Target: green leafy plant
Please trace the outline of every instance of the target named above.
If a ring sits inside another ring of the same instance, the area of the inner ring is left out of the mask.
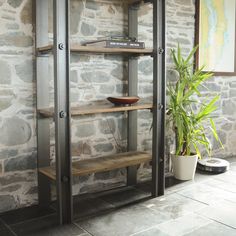
[[[171,55],[173,59],[175,67],[174,68],[178,73],[178,78],[175,83],[171,83],[168,87],[168,94],[170,99],[167,114],[173,127],[173,129],[176,135],[176,155],[188,156],[194,153],[198,154],[198,157],[201,158],[201,147],[205,148],[210,156],[211,148],[210,140],[206,137],[210,130],[214,137],[221,145],[223,147],[216,130],[216,127],[212,118],[212,114],[217,108],[216,103],[219,99],[219,95],[216,95],[213,99],[205,98],[199,99],[202,95],[199,89],[203,84],[207,80],[212,77],[212,73],[207,73],[203,72],[204,67],[197,69],[193,72],[193,63],[191,62],[198,47],[195,47],[185,59],[182,55],[180,47],[178,45],[177,52],[171,49]]]

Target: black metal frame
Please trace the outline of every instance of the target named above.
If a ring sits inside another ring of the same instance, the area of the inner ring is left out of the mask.
[[[56,182],[57,192],[58,218],[60,224],[69,223],[73,220],[72,173],[70,131],[70,99],[69,95],[70,89],[69,82],[70,75],[69,12],[69,4],[70,0],[53,0],[54,24],[54,45],[53,49],[54,59],[54,69],[55,118],[56,165]],[[153,136],[152,159],[152,196],[156,197],[164,194],[164,177],[165,127],[165,88],[166,90],[165,78],[165,1],[159,0],[153,0],[153,84]],[[37,55],[36,66],[37,64],[37,109],[43,108],[49,106],[48,72],[46,68],[48,67],[48,58],[44,55]],[[50,153],[49,120],[38,116],[37,122],[38,130],[38,168],[48,166]],[[36,48],[47,45],[48,43],[48,23],[47,0],[36,0]],[[133,151],[137,149],[137,111],[130,111],[128,114],[128,150]],[[129,58],[129,95],[137,95],[138,86],[137,82],[138,70],[138,59],[134,57]],[[38,180],[39,188],[39,204],[43,206],[50,204],[50,183],[48,179],[39,172]],[[137,37],[138,21],[138,3],[129,6],[129,36]],[[136,185],[137,167],[127,167],[127,185]]]
[[[166,86],[165,55],[165,1],[159,0],[153,0],[153,48],[154,52],[153,59],[153,103],[154,107],[153,112],[153,134],[152,157],[152,184],[153,182],[152,194],[154,197],[159,196],[164,194],[165,184],[165,127],[166,93]]]

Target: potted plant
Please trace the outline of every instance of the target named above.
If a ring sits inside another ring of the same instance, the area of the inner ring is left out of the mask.
[[[193,72],[193,67],[192,60],[197,48],[196,46],[186,58],[183,57],[179,45],[176,51],[171,49],[171,55],[174,62],[174,69],[178,75],[176,81],[168,86],[169,104],[167,111],[168,117],[176,138],[176,152],[171,154],[172,165],[175,178],[182,180],[189,180],[194,178],[198,158],[201,158],[201,150],[205,149],[210,156],[211,148],[211,144],[207,136],[211,132],[216,140],[221,143],[217,133],[215,125],[211,115],[217,108],[216,103],[219,98],[218,94],[212,99],[206,98],[208,97],[203,98],[200,90],[199,89],[206,80],[210,78],[213,74],[203,72],[203,68],[197,69]]]

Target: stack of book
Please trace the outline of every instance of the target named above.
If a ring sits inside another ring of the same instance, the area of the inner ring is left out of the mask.
[[[88,46],[100,47],[111,48],[122,48],[139,49],[144,49],[145,47],[145,46],[144,42],[139,42],[134,39],[122,39],[111,38],[109,39],[100,39],[92,41],[90,41],[83,43],[83,45]]]

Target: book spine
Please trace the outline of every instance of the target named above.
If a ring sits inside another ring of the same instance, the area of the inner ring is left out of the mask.
[[[144,42],[136,42],[126,41],[128,42],[120,41],[106,41],[106,46],[104,47],[111,48],[128,48],[132,49],[133,48],[140,49],[144,49],[145,47],[145,46]]]

